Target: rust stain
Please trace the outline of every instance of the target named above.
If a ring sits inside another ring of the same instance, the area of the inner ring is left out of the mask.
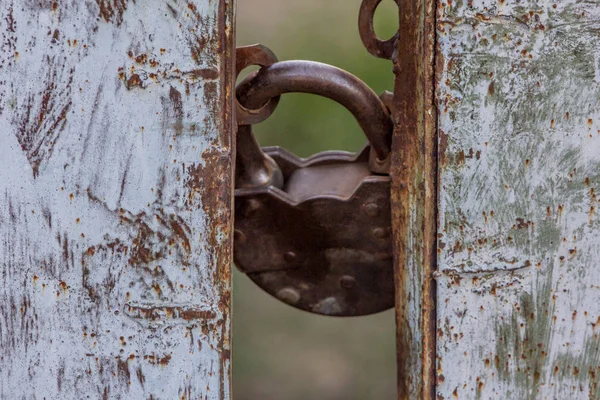
[[[141,386],[143,387],[145,382],[145,376],[141,368],[142,367],[138,367],[138,368],[136,371],[136,375]]]
[[[156,205],[151,205],[151,213],[141,212],[134,215],[122,209],[118,212],[122,227],[127,229],[129,236],[126,240],[106,238],[104,242],[87,248],[82,253],[82,275],[83,287],[87,289],[89,297],[99,302],[99,293],[112,291],[119,277],[109,268],[107,277],[101,284],[97,283],[92,284],[89,280],[90,271],[87,266],[91,257],[98,258],[92,264],[106,263],[133,267],[140,278],[148,279],[152,282],[137,287],[141,292],[142,298],[162,300],[172,295],[176,290],[175,284],[170,280],[169,276],[161,266],[161,260],[172,260],[184,270],[190,265],[192,254],[190,237],[191,231],[181,216],[173,214],[166,214]],[[184,319],[193,318],[194,312],[176,308],[165,308],[164,319]],[[130,310],[133,318],[152,319],[150,311],[143,313],[144,308],[135,311],[135,307]],[[95,198],[88,190],[88,196],[93,202]],[[154,310],[156,315],[160,315],[160,307]],[[162,192],[162,185],[157,188],[158,195]]]
[[[143,83],[139,75],[135,73],[134,73],[127,79],[126,84],[127,89],[131,90],[132,88],[137,87],[142,87],[143,89]]]
[[[221,25],[228,13],[225,7],[230,7],[219,1],[219,37],[217,41],[210,27],[214,22],[210,16],[202,14],[192,2],[187,2],[187,12],[181,12],[173,6],[169,4],[166,6],[170,9],[170,14],[180,25],[182,29],[188,32],[187,40],[191,58],[198,64],[203,64],[207,61],[212,65],[216,67],[219,63],[219,56],[226,60],[230,60],[231,55],[223,51],[225,42],[230,43],[230,47],[234,49],[231,32],[227,29],[228,25]]]
[[[122,357],[117,357],[117,368],[116,366],[117,375],[125,381],[126,383],[130,383],[131,373],[130,375],[128,360],[126,359],[124,360],[120,358]]]
[[[99,8],[99,16],[107,22],[115,23],[119,27],[123,21],[123,15],[127,8],[128,0],[95,0]],[[131,1],[135,4],[135,0]]]
[[[136,87],[144,89],[153,84],[164,82],[175,82],[179,84],[183,81],[187,87],[186,94],[189,94],[189,85],[193,84],[199,81],[214,81],[220,79],[220,73],[218,69],[211,67],[194,69],[183,71],[177,68],[173,68],[172,64],[163,65],[156,59],[145,53],[135,55],[130,49],[127,54],[134,63],[127,66],[118,67],[117,72],[119,80],[123,81],[127,89],[131,90]]]
[[[160,208],[156,208],[153,214],[142,212],[134,215],[121,209],[120,221],[132,228],[132,236],[131,247],[121,247],[118,239],[111,243],[120,251],[129,252],[129,265],[134,266],[147,265],[155,261],[167,258],[175,251],[176,258],[182,265],[187,266],[191,255],[191,247],[189,237],[191,230],[180,216],[173,214],[164,214]]]
[[[148,61],[148,55],[145,53],[141,53],[135,57],[135,62],[142,65],[146,64]]]
[[[75,68],[67,69],[64,59],[59,60],[55,57],[47,58],[48,69],[45,79],[45,87],[40,96],[30,95],[16,124],[18,125],[17,138],[32,168],[34,178],[38,176],[40,165],[51,157],[55,144],[61,133],[66,128],[67,116],[72,104],[71,97],[71,87],[74,75]]]
[[[182,225],[182,221],[177,221],[174,217],[169,220],[171,229],[174,234],[179,240],[184,250],[189,254],[191,250],[190,242],[188,237],[189,229],[186,225]]]
[[[221,100],[222,100],[218,93],[219,91],[219,82],[206,82],[204,88],[204,99],[203,97],[204,104],[211,109],[218,109]]]
[[[517,224],[513,225],[512,229],[527,229],[534,224],[533,223],[532,221],[526,221],[525,219],[521,218],[517,218],[516,220]]]
[[[443,167],[447,165],[447,157],[446,157],[448,146],[448,136],[445,132],[440,129],[439,132],[439,150],[438,148],[439,160],[440,166]]]
[[[211,43],[210,36],[205,33],[203,34],[201,33],[194,35],[194,38],[189,41],[189,45],[192,59],[198,64],[202,63],[203,55],[203,50]],[[210,53],[207,50],[206,53]]]
[[[204,164],[193,165],[188,168],[188,178],[186,185],[189,190],[189,200],[193,200],[196,196],[200,196],[203,209],[211,220],[207,239],[209,247],[217,251],[210,254],[210,262],[214,269],[214,276],[215,282],[228,282],[230,278],[229,265],[226,264],[226,260],[230,260],[231,254],[230,246],[220,243],[220,237],[231,237],[231,212],[222,205],[231,204],[232,200],[231,186],[223,185],[223,178],[231,175],[232,168],[230,155],[224,155],[220,152],[214,150],[215,146],[211,146],[203,155]]]
[[[164,366],[168,365],[173,355],[169,354],[165,354],[162,356],[158,356],[153,353],[148,355],[144,355],[143,358],[145,360],[149,363],[153,365],[160,365]]]
[[[159,359],[158,360],[158,364],[162,365],[166,365],[170,362],[171,356],[172,355],[165,355],[165,356]]]
[[[182,135],[184,127],[183,124],[183,107],[182,96],[180,92],[171,85],[169,92],[169,97],[161,97],[162,109],[162,129],[163,135],[169,135],[171,129],[175,129],[175,135],[178,136]]]
[[[462,150],[458,152],[457,155],[456,163],[459,165],[463,165],[465,162],[465,154]]]
[[[67,284],[65,283],[67,282],[61,281],[60,280],[59,285],[60,288],[63,292],[67,292],[68,288]]]
[[[126,315],[136,319],[143,319],[152,321],[165,320],[171,319],[172,320],[180,319],[185,321],[206,320],[212,320],[216,318],[216,313],[211,310],[201,310],[196,308],[185,306],[145,306],[129,304],[126,304],[124,311]]]
[[[183,73],[183,75],[189,76],[193,79],[200,80],[215,80],[219,78],[220,74],[218,70],[213,68],[206,68],[202,69],[194,69]]]
[[[6,24],[4,25],[5,31],[3,32],[2,47],[5,54],[16,53],[17,39],[16,31],[17,25],[16,21],[14,17],[14,13],[13,4],[11,3],[4,17]],[[0,70],[4,67],[8,66],[9,67],[13,65],[13,60],[7,59],[0,60]],[[4,100],[4,93],[0,93],[0,115],[2,114],[4,105],[3,98]]]

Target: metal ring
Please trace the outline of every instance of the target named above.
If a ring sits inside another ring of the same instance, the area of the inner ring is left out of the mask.
[[[377,8],[382,0],[363,0],[360,8],[359,19],[359,31],[362,42],[370,54],[376,57],[391,60],[392,61],[396,43],[399,37],[399,33],[397,33],[390,39],[383,41],[378,38],[374,30],[374,15]]]
[[[250,66],[255,65],[265,68],[270,66],[278,61],[277,57],[270,49],[263,45],[259,44],[244,46],[236,48],[236,78],[242,70]],[[245,107],[236,99],[236,117],[238,125],[251,125],[259,123],[267,119],[276,109],[280,99],[279,97],[274,97],[267,102],[256,109],[252,109]],[[256,72],[250,75],[250,77],[256,76]]]
[[[271,99],[261,107],[256,109],[252,109],[242,106],[236,96],[236,114],[237,124],[241,126],[246,125],[252,125],[257,124],[267,119],[276,109],[280,100],[280,95]],[[254,78],[258,72],[252,72],[244,81]]]
[[[267,68],[263,68],[254,76],[247,78],[238,85],[236,93],[240,103],[247,107],[254,107],[266,103],[270,99],[285,93],[297,92],[314,94],[329,98],[341,104],[351,112],[358,122],[380,160],[384,160],[390,152],[393,124],[388,111],[386,107],[376,94],[360,79],[348,72],[330,65],[309,61],[286,61],[276,63]]]

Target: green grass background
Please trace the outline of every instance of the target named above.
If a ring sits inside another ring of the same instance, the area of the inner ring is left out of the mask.
[[[306,313],[283,304],[263,292],[241,273],[235,271],[233,278],[233,383],[235,400],[339,400],[395,399],[395,331],[393,310],[372,316],[344,319],[323,317]],[[280,60],[305,59],[329,63],[357,75],[379,94],[384,90],[392,90],[393,78],[391,61],[377,59],[366,52],[359,38],[357,24],[360,0],[237,0],[237,46],[261,43],[272,49]],[[271,118],[254,128],[262,145],[280,145],[301,156],[307,156],[319,151],[335,149],[355,151],[361,148],[366,139],[352,116],[343,107],[329,100],[305,94],[283,95],[278,108]],[[397,10],[391,0],[385,0],[376,15],[376,29],[382,38],[390,37],[398,27]]]

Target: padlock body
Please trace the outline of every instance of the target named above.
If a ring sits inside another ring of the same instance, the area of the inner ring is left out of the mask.
[[[394,299],[390,204],[390,177],[371,175],[368,169],[368,150],[357,155],[327,151],[305,161],[278,148],[268,148],[264,151],[277,162],[283,173],[286,183],[282,191],[271,186],[254,189],[237,189],[235,195],[235,233],[234,258],[236,265],[264,290],[283,301],[298,308],[320,314],[346,316],[371,314],[393,307]]]

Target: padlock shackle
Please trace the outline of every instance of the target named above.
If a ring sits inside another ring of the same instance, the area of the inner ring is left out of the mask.
[[[259,109],[271,99],[282,94],[295,92],[319,95],[333,100],[341,104],[351,112],[360,125],[376,154],[378,159],[383,160],[390,154],[393,124],[387,109],[375,92],[362,81],[351,73],[330,65],[311,61],[294,60],[278,62],[251,75],[239,84],[236,91],[238,100],[243,106],[252,109]]]

